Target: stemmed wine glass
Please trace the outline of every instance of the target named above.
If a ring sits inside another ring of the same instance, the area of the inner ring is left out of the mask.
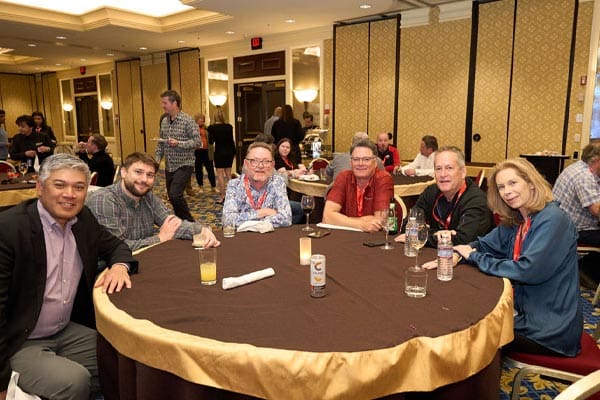
[[[417,227],[416,227],[412,237],[411,238],[411,246],[415,248],[416,252],[415,261],[415,268],[418,268],[418,254],[420,249],[424,246],[427,241],[429,232],[429,226],[424,223],[418,223]]]
[[[21,162],[18,167],[19,171],[24,179],[26,174],[28,170],[28,164],[25,162]]]
[[[389,210],[385,209],[386,210],[379,210],[375,211],[375,215],[381,223],[384,230],[386,234],[385,237],[385,245],[380,248],[386,250],[390,250],[394,248],[390,243],[388,239],[389,230],[391,229],[393,222],[388,216]]]
[[[309,217],[315,206],[314,197],[309,195],[303,195],[301,199],[301,204],[303,211],[306,215],[306,226],[301,230],[304,231],[314,231],[312,230],[314,229],[309,226]]]

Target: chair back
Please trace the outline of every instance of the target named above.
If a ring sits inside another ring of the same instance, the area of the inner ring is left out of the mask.
[[[600,253],[600,247],[588,244],[582,243],[577,243],[577,253],[580,258],[590,253]],[[597,305],[600,300],[600,283],[599,283],[592,301],[592,305]]]
[[[483,181],[485,177],[485,170],[483,169],[481,169],[478,173],[474,179],[474,183],[477,184],[481,189]]]
[[[98,180],[98,172],[96,171],[91,174],[90,185],[96,185]]]
[[[10,171],[11,172],[16,172],[16,170],[14,166],[10,163],[6,161],[0,161],[0,172],[5,173]]]
[[[321,169],[325,168],[329,165],[329,161],[327,159],[321,158],[317,158],[312,161],[312,167],[313,171],[317,171]]]
[[[113,178],[113,183],[115,183],[119,180],[120,176],[120,170],[121,166],[119,165],[118,164],[115,168],[115,172]]]
[[[591,398],[592,395],[600,393],[600,370],[597,370],[574,383],[555,397],[555,400],[582,400]]]

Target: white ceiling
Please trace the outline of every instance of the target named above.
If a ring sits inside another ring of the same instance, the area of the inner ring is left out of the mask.
[[[247,40],[251,37],[268,35],[322,27],[331,27],[335,22],[416,9],[458,2],[463,0],[313,0],[293,1],[251,0],[180,0],[183,4],[193,6],[194,10],[160,18],[150,17],[106,7],[78,16],[26,7],[0,0],[0,48],[10,48],[15,50],[5,54],[0,54],[0,72],[17,73],[36,73],[76,68],[82,65],[86,66],[185,47],[200,48],[220,43]],[[358,8],[362,4],[371,4],[371,9]],[[64,40],[56,39],[60,35],[67,36]],[[286,23],[287,19],[294,19],[295,23]],[[225,34],[231,30],[235,34]],[[27,47],[33,43],[37,47]],[[82,2],[86,0],[71,0]]]

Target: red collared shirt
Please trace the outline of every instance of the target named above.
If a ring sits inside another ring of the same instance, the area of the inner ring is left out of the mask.
[[[358,217],[362,215],[373,215],[376,210],[388,209],[390,200],[393,196],[393,181],[390,175],[386,171],[377,170],[364,190],[362,212],[359,216],[357,196],[357,182],[352,170],[346,170],[339,173],[331,189],[327,195],[327,199],[341,205],[341,213],[349,217]]]

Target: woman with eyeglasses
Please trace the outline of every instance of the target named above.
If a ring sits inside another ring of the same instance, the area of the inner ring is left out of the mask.
[[[214,154],[214,165],[216,170],[217,186],[221,198],[216,203],[223,204],[225,197],[225,190],[227,182],[231,175],[231,169],[236,150],[235,145],[232,125],[226,123],[222,109],[218,107],[213,119],[213,123],[208,127],[209,139],[209,143],[215,145]]]

